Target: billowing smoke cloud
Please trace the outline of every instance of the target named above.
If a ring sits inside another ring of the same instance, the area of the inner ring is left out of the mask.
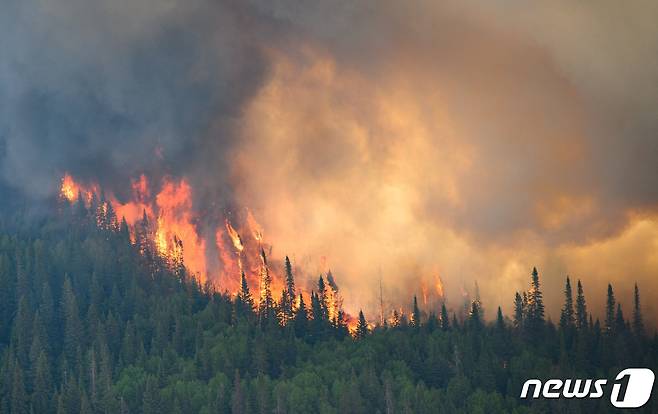
[[[243,102],[259,87],[267,66],[249,30],[249,17],[244,15],[238,2],[192,1],[188,2],[120,1],[87,2],[74,0],[47,2],[10,0],[3,3],[0,75],[1,86],[0,132],[3,142],[2,172],[5,180],[32,195],[50,195],[57,189],[57,178],[65,170],[86,178],[93,177],[105,185],[129,182],[128,178],[145,171],[184,174],[210,149],[216,151],[228,146],[233,139],[229,120],[238,115]],[[207,173],[222,175],[224,160],[219,156],[205,166]]]
[[[655,286],[658,194],[656,183],[658,159],[658,48],[657,5],[647,0],[622,5],[612,1],[574,4],[566,1],[522,2],[341,1],[337,2],[256,1],[128,2],[10,2],[0,18],[0,166],[5,182],[32,195],[51,195],[63,170],[116,187],[140,173],[183,175],[192,181],[200,209],[213,209],[225,203],[252,207],[279,255],[291,254],[311,272],[330,266],[352,311],[360,306],[375,310],[380,275],[391,306],[419,292],[419,281],[440,278],[454,307],[476,279],[490,316],[498,303],[508,310],[514,290],[524,288],[531,267],[536,264],[542,272],[551,308],[558,309],[564,275],[583,279],[590,302],[596,306],[610,280],[619,287],[620,299],[629,307],[631,282],[637,280],[647,298]]]

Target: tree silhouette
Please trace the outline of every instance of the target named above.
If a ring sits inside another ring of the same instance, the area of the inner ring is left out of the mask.
[[[614,332],[615,320],[615,309],[616,302],[612,286],[611,284],[608,284],[607,291],[604,327],[605,327],[605,332],[610,335]]]
[[[573,294],[569,277],[567,276],[564,290],[565,300],[564,305],[561,312],[560,323],[560,328],[563,330],[569,330],[575,328],[575,320],[573,300]]]
[[[359,312],[358,321],[356,329],[355,336],[358,339],[363,339],[367,336],[369,332],[369,328],[363,312],[360,310]]]
[[[645,334],[644,329],[644,324],[641,312],[640,298],[639,289],[637,283],[635,283],[634,288],[634,296],[633,319],[633,329],[635,333],[638,337],[644,337]]]

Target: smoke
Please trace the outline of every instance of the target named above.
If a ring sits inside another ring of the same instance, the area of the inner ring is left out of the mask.
[[[96,179],[106,186],[119,187],[141,172],[185,174],[202,159],[206,151],[228,146],[233,139],[229,120],[238,114],[242,104],[259,85],[267,66],[243,21],[242,12],[237,4],[206,1],[166,2],[147,1],[93,2],[74,0],[46,2],[9,1],[3,3],[1,47],[4,53],[0,64],[1,96],[0,129],[4,150],[1,167],[5,180],[33,196],[45,196],[57,190],[57,177],[67,170],[79,176]],[[225,163],[220,156],[205,166],[212,173],[222,173]]]
[[[657,243],[658,103],[658,5],[647,0],[622,5],[610,0],[575,4],[567,1],[517,2],[348,1],[299,3],[295,1],[157,1],[109,2],[9,0],[0,22],[0,168],[5,184],[36,198],[54,194],[62,171],[99,182],[119,193],[129,190],[129,179],[140,174],[186,176],[194,187],[196,207],[211,216],[228,204],[251,207],[278,255],[289,254],[310,273],[332,269],[349,310],[377,310],[380,276],[386,301],[393,307],[420,293],[420,280],[432,283],[439,276],[453,308],[477,279],[489,316],[498,304],[509,310],[514,290],[525,288],[532,265],[540,267],[550,308],[558,309],[565,275],[582,279],[595,310],[608,282],[616,282],[622,303],[629,308],[632,282],[639,282],[647,312],[658,312],[650,305],[658,264],[654,254]]]

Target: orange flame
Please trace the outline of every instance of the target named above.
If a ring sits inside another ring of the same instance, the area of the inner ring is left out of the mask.
[[[241,238],[237,231],[234,228],[230,223],[228,219],[225,220],[225,225],[229,236],[237,252],[241,252],[244,250],[244,246]]]
[[[82,195],[86,204],[90,203],[94,195],[97,191],[96,186],[92,186],[88,188],[83,186],[75,181],[69,173],[65,173],[61,181],[60,192],[60,196],[65,199],[72,203],[78,201],[79,195]]]
[[[199,237],[195,224],[195,218],[192,212],[192,201],[191,188],[184,179],[176,183],[165,179],[162,189],[156,196],[156,203],[159,214],[157,221],[157,240],[159,247],[166,250],[159,252],[164,256],[170,256],[172,252],[171,242],[177,237],[182,244],[184,262],[191,272],[203,280],[207,277],[205,251],[205,241]]]
[[[437,295],[441,298],[445,297],[444,296],[444,293],[443,284],[441,279],[439,275],[437,274],[435,277],[435,287]]]
[[[247,222],[250,229],[255,240],[259,241],[260,243],[263,239],[263,232],[262,227],[258,224],[250,210],[248,210],[247,213]]]
[[[248,210],[240,226],[234,226],[226,217],[223,225],[216,228],[214,233],[219,265],[213,269],[214,275],[210,277],[207,257],[206,240],[202,237],[198,227],[199,218],[194,208],[192,188],[185,179],[164,178],[158,188],[153,187],[145,175],[131,181],[131,195],[128,200],[121,200],[110,192],[106,192],[104,202],[99,202],[102,198],[100,188],[97,184],[82,184],[67,173],[61,179],[60,198],[74,204],[81,196],[87,208],[92,207],[92,200],[97,199],[93,213],[99,225],[103,224],[108,229],[116,229],[120,220],[125,220],[133,243],[140,243],[140,251],[144,253],[150,249],[174,269],[183,264],[200,282],[210,281],[216,286],[234,293],[240,289],[240,276],[243,270],[252,291],[260,293],[261,299],[266,296],[264,281],[269,283],[272,300],[276,301],[286,286],[282,261],[270,258],[273,247],[265,243],[262,226],[257,222],[252,212]],[[329,318],[333,320],[339,317],[344,301],[333,284],[327,284],[326,296]],[[352,327],[356,326],[356,320],[343,312],[346,323]],[[310,295],[301,282],[298,289],[306,298]],[[299,308],[299,296],[295,296],[295,308]],[[144,218],[147,222],[147,226],[139,227]],[[115,215],[109,214],[111,207]]]

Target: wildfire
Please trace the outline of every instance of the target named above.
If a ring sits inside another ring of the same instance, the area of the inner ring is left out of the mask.
[[[286,286],[283,262],[272,258],[272,246],[266,243],[263,236],[263,229],[250,210],[229,219],[224,217],[223,224],[214,229],[215,261],[207,262],[213,253],[209,251],[199,218],[193,204],[193,190],[185,179],[164,178],[156,187],[143,175],[131,182],[131,196],[127,201],[121,200],[110,192],[101,192],[98,184],[84,184],[76,180],[67,172],[61,179],[60,197],[71,204],[82,203],[87,209],[91,210],[100,227],[117,230],[124,219],[130,233],[131,242],[137,245],[143,254],[150,250],[172,269],[186,268],[191,275],[203,283],[209,282],[218,289],[236,294],[240,288],[240,279],[243,271],[250,287],[256,292],[257,305],[277,303],[280,293],[285,292]],[[318,293],[326,305],[327,315],[330,321],[344,320],[352,332],[358,321],[343,311],[343,299],[326,262],[326,258],[322,257],[321,273],[327,278],[323,291]],[[428,297],[443,296],[443,286],[440,277],[436,275],[433,281],[435,292],[429,292],[428,283],[422,279],[422,303],[427,305]],[[308,278],[304,281],[298,280],[297,291],[294,298],[294,309],[299,308],[299,293],[309,298],[311,291],[316,289],[317,283]],[[393,324],[404,316],[401,310],[387,322]]]
[[[444,296],[444,293],[443,284],[441,279],[439,275],[436,275],[435,280],[435,288],[437,295],[441,298],[445,297]]]
[[[176,238],[182,243],[182,253],[185,264],[193,274],[202,280],[207,279],[207,269],[205,253],[205,240],[199,236],[195,223],[196,217],[193,212],[191,188],[185,180],[174,182],[165,178],[161,191],[156,195],[156,205],[158,213],[156,234],[159,245],[163,250],[159,250],[160,254],[171,259],[175,256],[176,243],[174,243]]]
[[[236,227],[225,217],[223,226],[217,227],[214,233],[219,265],[209,269],[208,260],[209,254],[205,238],[201,236],[198,216],[194,208],[192,188],[185,179],[164,178],[156,189],[143,174],[131,182],[131,197],[126,201],[119,200],[113,193],[102,193],[97,184],[85,185],[75,179],[67,172],[61,180],[60,197],[72,204],[78,202],[80,197],[86,208],[93,208],[99,225],[116,228],[123,219],[128,225],[132,242],[140,244],[140,250],[144,254],[149,244],[156,255],[162,258],[164,262],[172,266],[183,264],[193,276],[202,282],[211,281],[216,287],[236,293],[240,285],[240,274],[244,270],[249,284],[255,289],[261,289],[263,277],[269,279],[271,293],[276,296],[284,287],[282,264],[268,259],[266,252],[271,252],[271,247],[265,243],[262,228],[251,211],[247,211],[242,227]]]
[[[225,225],[229,236],[237,252],[240,253],[244,250],[244,246],[241,238],[237,231],[236,231],[230,223],[228,219],[225,220]]]
[[[263,241],[263,232],[262,227],[258,224],[250,210],[248,210],[247,213],[247,219],[246,219],[249,227],[255,240],[257,240],[259,243]]]
[[[65,173],[61,181],[60,196],[65,199],[72,203],[78,201],[79,196],[83,197],[86,204],[90,203],[96,191],[95,187],[86,188],[78,184],[72,177],[72,176],[67,173]]]
[[[77,199],[79,189],[78,189],[76,184],[73,180],[71,176],[66,173],[62,179],[60,194],[66,199],[71,202],[76,201]]]

